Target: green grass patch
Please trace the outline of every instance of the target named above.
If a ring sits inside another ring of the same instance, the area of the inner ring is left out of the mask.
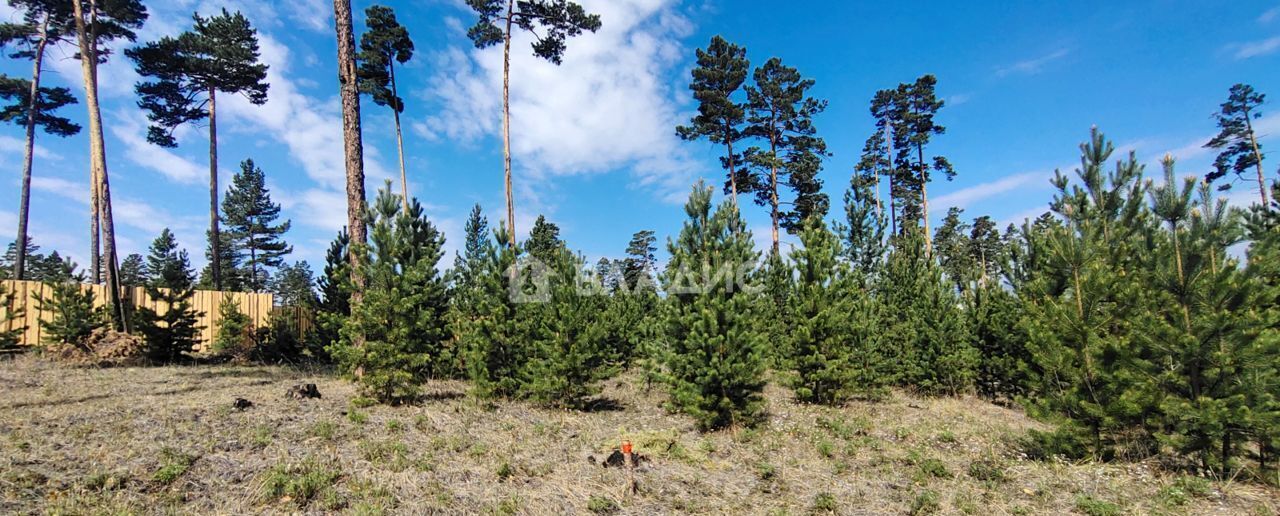
[[[326,508],[332,509],[340,505],[334,486],[341,476],[341,472],[337,469],[321,463],[313,459],[308,459],[299,464],[289,465],[276,465],[265,473],[262,482],[262,495],[269,500],[282,500],[286,499],[301,508],[307,507],[314,500],[324,500]]]
[[[152,474],[152,480],[160,484],[167,485],[171,484],[179,478],[194,464],[196,457],[191,455],[180,452],[172,448],[167,447],[162,449],[161,454],[161,466]]]

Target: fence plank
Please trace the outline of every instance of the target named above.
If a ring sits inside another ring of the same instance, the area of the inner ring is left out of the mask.
[[[229,295],[239,303],[240,311],[249,316],[254,327],[264,327],[269,323],[274,302],[273,293],[249,293],[197,290],[191,299],[192,307],[197,313],[197,323],[201,328],[196,349],[205,352],[211,347],[219,320],[219,308],[224,298]],[[5,290],[15,293],[15,308],[25,311],[20,323],[26,325],[20,344],[30,346],[41,344],[42,332],[39,322],[52,320],[53,312],[38,310],[38,297],[50,295],[48,287],[40,282],[32,281],[2,280]],[[122,292],[126,301],[136,308],[145,307],[162,314],[168,310],[167,304],[151,298],[143,287],[133,287]],[[94,293],[94,307],[102,306],[107,303],[106,286],[86,284],[80,288]]]

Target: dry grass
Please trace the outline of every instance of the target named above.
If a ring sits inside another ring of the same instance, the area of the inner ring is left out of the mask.
[[[352,385],[322,373],[270,367],[200,367],[69,369],[24,357],[0,364],[0,513],[118,514],[123,513],[444,513],[803,514],[813,512],[857,514],[951,513],[1010,514],[1098,513],[1275,514],[1280,491],[1243,483],[1194,484],[1141,464],[1066,464],[1021,461],[1008,443],[1037,425],[1018,412],[972,399],[920,399],[898,394],[885,401],[835,409],[795,405],[782,389],[770,389],[771,423],[765,428],[702,435],[685,418],[661,411],[662,395],[629,376],[609,382],[604,393],[620,407],[588,413],[540,410],[515,402],[483,408],[464,396],[465,383],[442,382],[429,385],[430,399],[415,407],[358,406]],[[640,467],[638,495],[624,495],[624,472],[598,464],[624,438],[650,459]],[[287,387],[304,381],[317,383],[324,399],[302,401],[283,398]],[[256,406],[242,412],[230,408],[236,396],[252,400]]]

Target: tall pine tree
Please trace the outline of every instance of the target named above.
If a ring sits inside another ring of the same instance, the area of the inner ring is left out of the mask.
[[[754,84],[747,87],[747,124],[745,134],[763,141],[765,146],[753,146],[745,151],[744,160],[750,167],[745,183],[739,187],[745,192],[755,192],[757,204],[770,207],[773,253],[779,253],[779,226],[794,234],[808,217],[825,217],[829,207],[829,200],[821,190],[822,182],[817,177],[827,153],[825,140],[816,135],[813,117],[825,110],[827,102],[807,96],[814,80],[803,78],[795,68],[784,65],[775,56],[753,73]],[[789,200],[780,196],[780,185],[786,185],[794,194]],[[791,210],[781,210],[783,204],[791,205]]]
[[[748,75],[749,65],[745,48],[733,44],[718,35],[713,37],[706,49],[698,49],[696,53],[697,67],[692,70],[692,80],[689,87],[699,104],[698,113],[690,121],[689,125],[676,127],[677,135],[688,141],[705,138],[712,143],[725,146],[725,155],[720,157],[721,166],[726,170],[725,192],[730,194],[736,204],[739,190],[740,171],[744,165],[741,152],[735,153],[734,144],[745,138],[744,125],[746,120],[745,103],[735,101],[734,97],[741,88]]]
[[[220,15],[205,17],[193,14],[194,27],[176,37],[164,37],[157,41],[126,50],[125,54],[136,64],[138,74],[151,80],[136,85],[139,106],[147,111],[152,125],[148,128],[147,141],[163,147],[177,147],[173,132],[182,125],[208,119],[210,183],[210,233],[212,286],[218,290],[222,290],[219,218],[218,211],[217,92],[244,95],[251,104],[259,105],[266,104],[269,85],[265,82],[268,65],[260,63],[257,32],[240,12],[230,13],[225,8]]]
[[[249,158],[241,163],[241,170],[234,175],[222,206],[231,248],[237,256],[236,262],[243,271],[245,278],[245,287],[254,292],[263,292],[269,287],[271,270],[283,264],[283,257],[292,252],[292,248],[280,237],[291,228],[291,221],[277,222],[280,215],[280,205],[272,201],[266,184],[264,172]]]

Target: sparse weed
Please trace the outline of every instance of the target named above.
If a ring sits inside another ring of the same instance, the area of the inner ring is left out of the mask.
[[[160,484],[166,485],[171,484],[184,474],[196,460],[195,456],[182,453],[172,448],[165,447],[161,452],[161,465],[152,476],[152,480]]]
[[[596,495],[592,495],[589,499],[588,504],[588,510],[595,514],[611,514],[617,512],[619,509],[618,505],[610,498],[600,496]]]
[[[335,508],[338,504],[338,498],[333,486],[341,476],[340,470],[325,465],[313,459],[308,459],[299,464],[291,465],[276,465],[266,472],[262,480],[262,495],[269,500],[279,500],[287,498],[299,507],[304,508],[314,500],[321,499],[330,508]]]
[[[1115,503],[1085,495],[1081,495],[1076,498],[1075,508],[1080,512],[1088,516],[1118,516],[1124,513],[1122,508]]]
[[[938,492],[931,490],[926,490],[917,494],[915,498],[913,499],[909,510],[909,514],[914,516],[919,515],[931,514],[940,510],[940,496]]]

